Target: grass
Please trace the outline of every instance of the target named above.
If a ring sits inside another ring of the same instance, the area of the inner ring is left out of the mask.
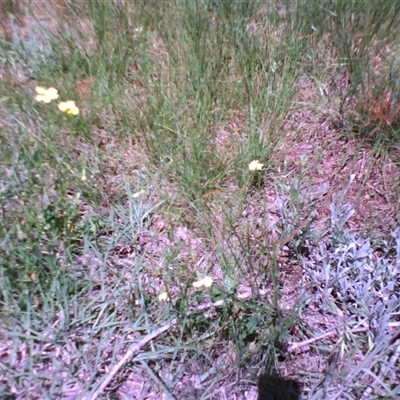
[[[50,3],[10,0],[0,3],[1,220],[0,225],[0,397],[12,399],[34,398],[265,399],[394,399],[399,397],[399,286],[400,240],[398,224],[399,164],[398,2],[228,2],[221,1],[115,2],[64,0]],[[35,87],[57,87],[59,97],[47,104],[36,101]],[[58,103],[73,99],[80,113],[72,116],[59,110]],[[263,169],[250,172],[249,164],[258,159]],[[212,278],[212,286],[196,284],[206,277]]]

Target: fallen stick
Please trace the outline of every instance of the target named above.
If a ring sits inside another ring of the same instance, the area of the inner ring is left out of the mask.
[[[320,340],[326,339],[326,338],[337,335],[337,330],[333,330],[324,333],[318,336],[301,342],[291,343],[287,349],[288,352],[292,352],[300,348],[308,345]],[[352,330],[350,330],[350,333],[360,333],[368,331],[371,327],[363,327],[359,328],[356,328]],[[388,327],[398,327],[400,323],[394,322],[388,324]]]
[[[101,395],[112,380],[121,368],[142,348],[158,336],[166,332],[178,323],[178,318],[174,318],[166,324],[161,327],[150,333],[137,343],[133,343],[128,349],[126,353],[122,359],[114,366],[106,376],[102,378],[102,381],[98,388],[87,397],[83,397],[83,400],[95,400]],[[207,303],[203,304],[191,311],[184,316],[189,316],[195,313],[209,309],[215,307],[219,307],[228,302],[224,300],[220,300],[212,303]]]
[[[337,335],[337,330],[332,330],[334,331],[329,331],[316,337],[300,342],[292,343],[287,349],[288,352],[292,352],[300,348],[308,345],[320,340],[326,339],[326,338]],[[369,330],[369,327],[361,327],[363,328],[359,328],[349,331],[352,333],[358,333],[365,332]]]

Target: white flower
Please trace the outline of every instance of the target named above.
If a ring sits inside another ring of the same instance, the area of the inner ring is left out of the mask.
[[[145,192],[146,191],[142,190],[138,192],[137,192],[133,194],[132,193],[132,198],[136,198],[135,199],[140,197],[141,195],[145,193]]]
[[[192,283],[193,287],[198,288],[203,287],[201,286],[207,287],[211,287],[213,283],[213,278],[209,276],[207,276],[202,279],[198,281]]]
[[[167,302],[171,300],[170,299],[168,293],[165,291],[163,291],[158,297],[158,298],[160,302],[165,301]]]
[[[35,98],[38,102],[50,103],[53,99],[54,100],[58,98],[58,90],[52,87],[51,87],[47,89],[39,86],[35,89],[38,94]]]
[[[249,165],[248,167],[250,171],[259,171],[263,169],[264,165],[265,164],[260,163],[259,160],[253,160]]]

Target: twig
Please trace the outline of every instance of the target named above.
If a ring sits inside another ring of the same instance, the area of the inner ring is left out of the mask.
[[[101,378],[102,381],[99,387],[86,398],[85,396],[82,400],[95,400],[101,395],[112,380],[118,372],[133,356],[136,353],[143,347],[158,336],[166,332],[178,323],[178,318],[174,318],[166,324],[152,332],[146,336],[141,340],[137,343],[132,344],[128,349],[126,353],[122,359],[115,365],[105,377]],[[205,303],[197,307],[186,314],[186,316],[215,307],[219,307],[228,302],[224,300],[220,300],[212,303]]]
[[[308,345],[320,340],[326,339],[326,338],[337,335],[337,330],[333,330],[324,333],[316,337],[306,340],[302,342],[291,343],[288,348],[287,350],[288,352],[292,352],[300,348]],[[367,327],[362,327],[360,328],[356,328],[352,330],[350,330],[350,333],[360,333],[368,331],[371,328]],[[388,323],[388,327],[396,327],[400,326],[398,322],[391,322],[393,323]]]
[[[333,331],[329,331],[316,337],[306,340],[302,342],[293,343],[289,346],[287,350],[288,352],[292,352],[300,348],[308,345],[320,340],[326,339],[326,338],[337,335],[337,331],[335,330]],[[350,331],[352,333],[360,333],[365,332],[369,330],[369,327],[363,327],[361,328],[357,328]]]
[[[152,340],[158,336],[172,328],[177,322],[177,318],[175,318],[163,326],[147,335],[140,341],[131,345],[124,356],[111,370],[104,378],[97,390],[90,394],[87,400],[95,400],[100,396],[117,373],[129,360],[131,357]],[[86,400],[86,398],[82,399]]]

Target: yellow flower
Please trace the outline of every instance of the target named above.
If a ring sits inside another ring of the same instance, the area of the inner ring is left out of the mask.
[[[259,171],[263,169],[264,165],[265,164],[260,163],[259,160],[253,160],[249,165],[249,167],[248,167],[250,171]]]
[[[158,297],[158,298],[160,302],[162,301],[166,301],[166,302],[170,301],[170,299],[168,293],[165,291],[163,291]]]
[[[79,108],[76,106],[74,101],[71,100],[69,101],[62,102],[58,104],[58,108],[63,112],[73,115],[78,115],[79,113]]]
[[[207,287],[211,287],[213,283],[213,281],[212,277],[208,276],[207,276],[202,279],[196,282],[193,282],[193,287],[198,288],[203,287],[201,286]]]
[[[36,87],[37,96],[34,98],[39,102],[49,103],[53,100],[57,99],[58,97],[58,90],[52,87],[48,88],[48,89],[41,87],[37,86],[39,87]]]

